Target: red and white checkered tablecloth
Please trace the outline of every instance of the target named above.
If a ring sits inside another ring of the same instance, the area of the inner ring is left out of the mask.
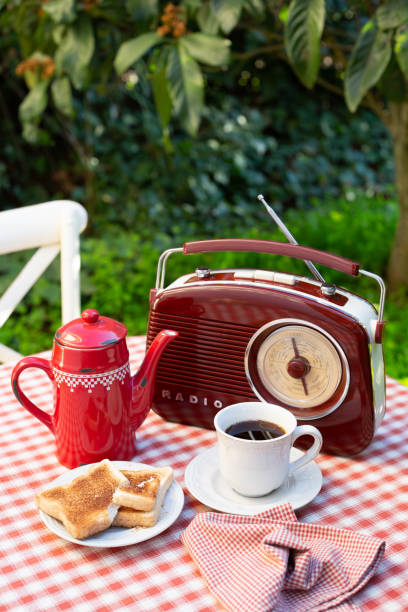
[[[180,534],[199,510],[207,509],[192,498],[184,486],[184,471],[190,460],[201,451],[215,442],[215,432],[168,423],[152,412],[137,432],[137,461],[172,466],[186,496],[184,509],[175,523],[163,533],[148,541],[127,547],[112,549],[95,549],[76,545],[62,540],[43,525],[34,503],[34,494],[66,470],[55,458],[52,433],[18,404],[10,388],[11,363],[0,368],[0,610],[26,611],[71,610],[78,612],[137,611],[213,612],[221,609],[208,591],[198,571],[180,541]],[[354,600],[364,611],[395,612],[408,610],[408,389],[389,378],[387,382],[387,414],[370,447],[357,458],[347,459],[321,454],[317,460],[323,474],[323,488],[315,500],[296,514],[299,520],[352,529],[387,540],[386,554],[375,577]],[[42,408],[50,407],[52,400],[50,383],[40,371],[28,370],[22,378],[22,385],[32,399]],[[144,355],[144,338],[130,338],[131,366],[134,371]]]

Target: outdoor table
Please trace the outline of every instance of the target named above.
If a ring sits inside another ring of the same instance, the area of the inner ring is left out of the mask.
[[[61,539],[42,524],[34,500],[35,493],[45,488],[67,469],[56,460],[53,436],[45,426],[27,412],[16,400],[11,390],[10,379],[13,364],[0,365],[0,452],[1,456],[0,523],[0,610],[26,610],[44,612],[50,610],[73,610],[77,612],[175,610],[179,612],[210,612],[221,609],[209,592],[197,569],[180,541],[181,533],[197,513],[208,509],[193,498],[184,485],[184,471],[191,458],[215,443],[215,432],[167,422],[152,412],[137,432],[137,452],[133,460],[149,464],[173,466],[176,480],[184,487],[185,503],[181,515],[167,530],[150,540],[125,547],[100,549],[81,546]],[[323,474],[323,486],[316,499],[295,514],[300,521],[348,528],[387,540],[385,556],[375,576],[353,601],[364,609],[393,612],[408,610],[408,389],[392,379],[387,379],[387,413],[369,448],[354,459],[321,454],[317,460]],[[22,386],[32,400],[45,409],[50,408],[52,400],[51,384],[42,372],[30,368],[22,377]],[[133,373],[144,356],[145,337],[135,337],[128,340]]]

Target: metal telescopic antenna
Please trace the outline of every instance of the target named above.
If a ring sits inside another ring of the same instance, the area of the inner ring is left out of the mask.
[[[298,245],[298,243],[287,227],[275,212],[270,205],[268,205],[264,198],[262,194],[258,194],[257,198],[265,207],[270,216],[271,216],[279,228],[291,244]],[[304,260],[311,273],[312,273],[316,280],[320,282],[325,284],[326,281],[312,262],[308,260]]]

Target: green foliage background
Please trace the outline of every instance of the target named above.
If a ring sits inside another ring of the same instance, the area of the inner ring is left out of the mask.
[[[45,116],[40,145],[23,141],[17,110],[25,91],[13,72],[19,60],[9,39],[2,39],[0,49],[7,58],[1,68],[3,78],[0,93],[0,141],[0,194],[3,209],[63,197],[80,201],[89,209],[90,226],[82,238],[82,304],[125,322],[131,334],[145,334],[149,291],[154,284],[158,257],[163,250],[193,239],[230,236],[283,239],[255,197],[262,192],[301,243],[360,261],[363,267],[384,276],[398,213],[393,184],[394,172],[390,139],[382,123],[364,107],[352,116],[337,98],[318,89],[307,93],[288,69],[267,57],[234,62],[228,71],[206,71],[206,99],[201,126],[195,139],[190,136],[174,121],[164,137],[151,90],[151,74],[143,62],[136,63],[127,79],[90,85],[84,93],[73,92],[72,103],[76,118],[63,118],[57,113]],[[26,354],[50,348],[53,333],[60,323],[58,269],[56,261],[0,332],[0,341]],[[207,262],[213,267],[249,266],[306,272],[302,262],[244,254],[222,254],[211,257],[173,257],[168,265],[169,281]],[[408,310],[403,300],[387,300],[385,345],[387,373],[403,381],[408,373],[408,350],[405,346],[405,322]],[[326,276],[377,303],[378,289],[362,279],[351,280],[330,272]],[[0,260],[0,290],[18,270],[27,254]]]

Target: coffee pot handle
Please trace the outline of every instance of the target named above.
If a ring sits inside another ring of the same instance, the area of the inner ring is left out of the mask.
[[[31,356],[24,358],[17,363],[12,372],[11,380],[13,391],[20,404],[49,428],[54,434],[54,428],[51,415],[42,410],[31,401],[27,397],[21,389],[19,383],[19,376],[26,368],[38,368],[44,371],[52,382],[54,379],[53,373],[51,367],[50,362],[42,358]]]

